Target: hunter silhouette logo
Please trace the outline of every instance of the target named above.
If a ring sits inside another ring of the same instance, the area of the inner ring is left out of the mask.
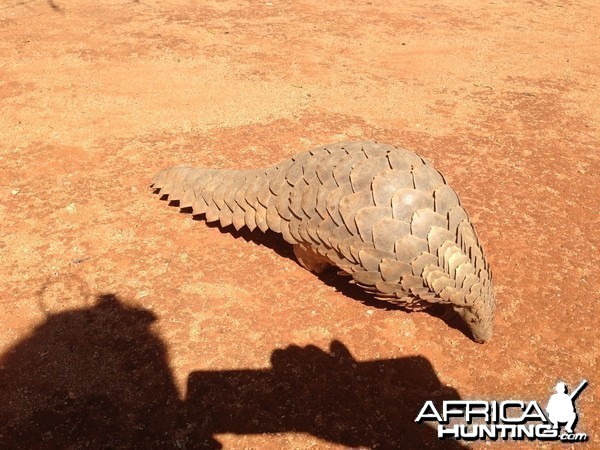
[[[522,440],[559,440],[565,442],[584,442],[588,440],[587,433],[575,433],[574,429],[578,419],[575,401],[589,382],[584,380],[569,394],[565,382],[558,382],[555,387],[556,394],[552,394],[545,409],[546,413],[537,401],[524,402],[519,400],[493,401],[471,400],[452,400],[443,402],[441,408],[437,408],[432,401],[425,402],[415,420],[416,423],[429,422],[437,422],[438,439],[453,438],[457,440]]]
[[[556,393],[551,396],[546,409],[549,419],[553,425],[553,429],[558,429],[560,423],[566,423],[565,432],[569,434],[573,434],[573,428],[578,418],[574,402],[577,397],[587,384],[587,380],[583,380],[577,388],[571,394],[567,394],[567,386],[563,381],[556,384]]]

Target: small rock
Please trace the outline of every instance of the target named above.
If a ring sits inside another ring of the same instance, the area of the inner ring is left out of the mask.
[[[150,292],[145,290],[144,290],[137,292],[136,298],[139,299],[146,297],[150,294]]]
[[[17,188],[17,189],[12,190],[11,193],[13,195],[17,195],[20,191],[21,190]]]
[[[76,208],[74,203],[71,203],[67,205],[65,209],[70,213],[74,213]]]

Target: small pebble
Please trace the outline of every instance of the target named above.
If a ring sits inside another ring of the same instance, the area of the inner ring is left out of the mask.
[[[20,191],[21,190],[17,188],[17,189],[12,190],[11,193],[13,195],[17,195]]]

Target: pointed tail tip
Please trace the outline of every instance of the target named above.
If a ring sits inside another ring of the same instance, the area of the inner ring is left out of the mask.
[[[163,169],[155,174],[152,178],[150,182],[149,187],[156,190],[160,190],[165,179],[165,176],[168,170],[169,169]]]
[[[150,182],[150,187],[154,189],[163,189],[165,185],[166,185],[172,182],[175,184],[191,174],[198,169],[182,165],[179,166],[174,166],[163,169],[156,173],[152,178]]]
[[[158,190],[162,189],[169,180],[171,176],[176,174],[182,167],[178,166],[174,166],[172,167],[164,168],[155,174],[152,178],[150,182],[150,187]]]

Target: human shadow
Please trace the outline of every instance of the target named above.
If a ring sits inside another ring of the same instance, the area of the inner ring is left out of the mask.
[[[341,342],[333,341],[329,352],[310,346],[302,348],[294,346],[272,352],[270,368],[192,372],[189,376],[186,399],[180,399],[168,362],[165,345],[151,327],[156,318],[151,311],[126,305],[114,295],[101,295],[92,306],[51,314],[26,337],[0,356],[0,448],[222,448],[216,437],[221,433],[241,434],[303,432],[333,443],[374,448],[463,448],[455,441],[438,441],[435,430],[413,421],[425,401],[460,400],[457,390],[441,384],[428,360],[419,356],[358,362]]]
[[[48,315],[43,323],[36,327],[28,337],[19,342],[0,357],[0,448],[112,448],[155,447],[163,442],[171,447],[172,430],[180,415],[181,406],[170,368],[166,360],[166,346],[150,327],[157,317],[148,310],[126,306],[115,295],[101,295],[91,307],[68,310]]]
[[[359,362],[354,359],[345,345],[338,341],[332,341],[329,353],[314,346],[300,347],[294,346],[274,351],[271,357],[272,368],[259,370],[202,371],[191,373],[188,379],[187,420],[195,426],[200,437],[220,433],[248,434],[294,432],[308,433],[321,439],[350,447],[390,449],[463,448],[457,441],[439,441],[435,431],[414,421],[425,401],[430,400],[439,405],[443,400],[460,400],[457,390],[441,384],[432,366],[426,358],[420,356]]]

